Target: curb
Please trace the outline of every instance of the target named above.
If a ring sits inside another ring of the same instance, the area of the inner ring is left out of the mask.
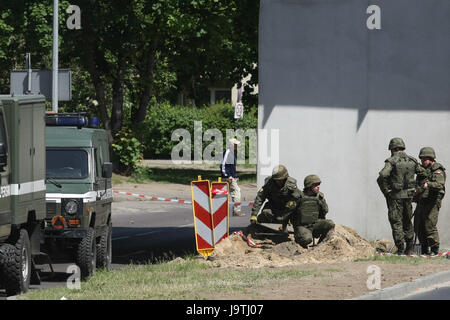
[[[354,298],[348,300],[398,300],[403,298],[409,294],[413,293],[418,290],[421,289],[436,285],[441,283],[450,281],[450,271],[445,271],[438,273],[427,276],[426,277],[417,279],[411,282],[403,283],[390,287],[383,289],[378,290],[362,296]]]

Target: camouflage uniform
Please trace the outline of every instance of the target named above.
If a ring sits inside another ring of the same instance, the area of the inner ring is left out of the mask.
[[[319,183],[321,182],[319,177],[315,175],[310,175],[305,178],[305,188],[300,198],[297,203],[296,211],[291,218],[293,224],[295,241],[305,248],[313,241],[313,238],[319,238],[320,236],[319,243],[323,240],[330,230],[334,228],[335,225],[333,221],[325,218],[325,217],[328,212],[328,206],[324,198],[324,194],[320,192],[315,195],[311,195],[306,191],[315,183]]]
[[[265,185],[258,191],[251,214],[253,216],[257,216],[257,221],[261,223],[281,223],[289,218],[289,217],[295,209],[297,201],[300,197],[301,191],[297,188],[296,179],[288,177],[284,185],[280,188],[271,177],[265,179]],[[262,205],[266,199],[268,200],[265,204],[259,215],[257,215]]]
[[[405,249],[405,241],[406,243],[406,250],[409,254],[413,248],[414,229],[412,222],[412,200],[415,190],[415,174],[421,173],[423,170],[416,159],[408,155],[404,152],[405,146],[403,140],[399,138],[393,138],[389,145],[389,150],[400,148],[402,151],[393,152],[392,156],[385,161],[385,166],[380,172],[377,181],[381,191],[385,195],[388,208],[388,218],[391,225],[394,242],[398,249],[398,253],[403,253]]]
[[[250,220],[251,224],[247,229],[246,233],[251,233],[255,231],[254,225],[255,227],[256,222],[263,223],[279,223],[283,224],[283,229],[285,229],[291,215],[294,212],[297,202],[301,195],[301,191],[297,187],[296,179],[288,176],[287,169],[281,165],[274,168],[272,176],[266,178],[263,187],[258,192],[253,206]],[[276,180],[285,180],[284,184],[280,186],[276,182]],[[258,216],[258,214],[263,204],[265,205]],[[264,204],[264,203],[267,199],[268,201]]]
[[[416,198],[417,204],[414,216],[414,225],[417,236],[422,247],[422,253],[428,253],[428,247],[431,247],[432,253],[437,254],[439,250],[439,237],[437,228],[438,216],[445,193],[445,188],[446,174],[445,169],[440,163],[434,162],[434,164],[427,168],[424,168],[425,173],[419,176],[417,180],[418,185]],[[421,149],[419,156],[423,156],[428,151],[433,153],[431,158],[435,158],[434,149],[427,147]],[[428,184],[427,188],[423,188],[425,182]]]

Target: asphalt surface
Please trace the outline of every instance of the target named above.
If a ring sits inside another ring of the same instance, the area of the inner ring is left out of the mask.
[[[112,204],[112,221],[113,225],[112,240],[113,251],[112,268],[117,269],[123,268],[130,264],[152,263],[188,254],[197,254],[195,244],[192,205],[188,204],[169,203],[158,201],[119,201]],[[30,290],[36,290],[66,285],[73,275],[73,263],[53,263],[53,273],[48,264],[37,265],[41,270],[41,285],[30,285]],[[230,216],[230,233],[237,231],[248,225],[250,216],[250,207],[242,207],[247,216],[239,217]],[[0,299],[6,299],[4,291],[0,291]]]
[[[447,282],[431,286],[418,291],[419,292],[411,294],[407,296],[402,300],[450,300],[450,282]]]

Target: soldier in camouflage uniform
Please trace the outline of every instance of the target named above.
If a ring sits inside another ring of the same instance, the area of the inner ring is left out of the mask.
[[[325,218],[325,217],[328,212],[328,206],[325,200],[323,193],[319,191],[321,182],[320,178],[316,175],[308,175],[304,180],[304,189],[300,198],[297,202],[296,210],[291,219],[294,229],[294,237],[296,242],[305,248],[313,241],[313,238],[319,238],[319,243],[323,240],[330,230],[334,228],[335,225],[333,221]]]
[[[258,191],[251,214],[250,225],[247,229],[246,234],[251,233],[255,231],[255,227],[257,223],[278,223],[282,224],[282,229],[285,233],[289,218],[295,209],[297,201],[300,198],[301,192],[297,187],[297,180],[289,176],[286,166],[280,165],[274,168],[271,176],[266,178],[263,187]],[[263,204],[265,205],[258,216],[258,214]],[[268,201],[264,204],[267,199]]]
[[[392,138],[388,148],[391,152],[391,157],[385,160],[385,166],[380,172],[377,181],[381,191],[386,198],[388,209],[388,218],[391,225],[394,242],[398,250],[398,254],[411,254],[414,246],[414,230],[412,222],[412,198],[415,192],[415,175],[424,172],[417,160],[404,152],[405,148],[405,142],[400,138]]]
[[[429,147],[425,147],[420,150],[419,154],[425,173],[417,176],[417,189],[415,198],[417,202],[417,206],[414,215],[414,227],[421,246],[422,254],[430,254],[429,247],[431,247],[431,254],[435,255],[439,253],[439,237],[437,227],[438,216],[439,212],[445,192],[445,185],[446,175],[445,168],[439,163],[435,161],[436,156],[433,148]]]

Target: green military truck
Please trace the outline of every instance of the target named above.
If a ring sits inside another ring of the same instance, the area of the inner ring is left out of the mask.
[[[31,280],[33,276],[39,277],[35,268],[33,258],[40,254],[40,226],[45,216],[45,124],[44,120],[45,110],[45,98],[40,95],[12,96],[7,95],[0,95],[0,219],[0,285],[8,295],[12,295],[27,291]]]
[[[95,271],[96,267],[110,268],[112,253],[111,237],[112,229],[111,217],[112,191],[111,177],[112,173],[112,165],[110,161],[108,135],[106,131],[98,128],[97,119],[93,118],[89,119],[83,114],[47,114],[45,142],[46,146],[46,213],[45,224],[42,229],[43,246],[53,261],[58,260],[68,260],[77,264],[80,269],[82,278],[88,277]]]

